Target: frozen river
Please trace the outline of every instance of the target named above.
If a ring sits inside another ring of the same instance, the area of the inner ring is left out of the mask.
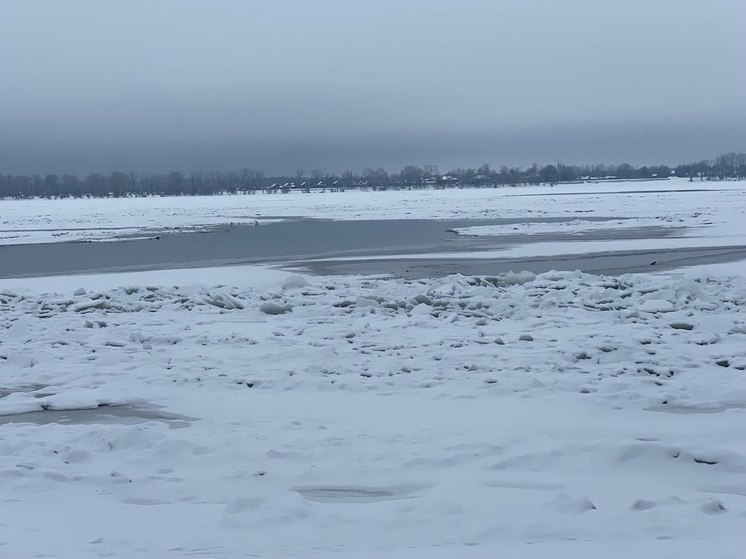
[[[664,183],[613,183],[490,189],[461,189],[271,195],[1,201],[0,206],[0,278],[262,264],[317,274],[385,273],[406,277],[442,276],[457,272],[465,274],[493,274],[508,271],[578,270],[608,274],[662,270],[746,259],[746,215],[746,182],[724,182],[713,185],[671,180]]]
[[[623,228],[605,227],[612,217],[593,217],[590,230],[570,232],[555,226],[567,218],[518,218],[479,220],[448,220],[414,219],[340,221],[308,219],[278,221],[259,226],[241,225],[216,227],[201,233],[163,233],[152,239],[111,242],[72,242],[1,246],[0,251],[0,277],[20,277],[252,264],[271,264],[317,273],[385,273],[408,277],[442,276],[454,273],[485,274],[525,270],[541,272],[553,269],[611,273],[646,271],[654,261],[659,269],[746,258],[746,246],[605,251],[601,253],[583,254],[582,242],[660,239],[680,234],[685,228],[652,226]],[[499,252],[513,247],[546,242],[563,242],[567,247],[564,256],[501,257]],[[494,225],[503,229],[499,235],[481,236],[459,235],[453,230]],[[530,234],[519,232],[526,226],[551,226],[549,232]]]

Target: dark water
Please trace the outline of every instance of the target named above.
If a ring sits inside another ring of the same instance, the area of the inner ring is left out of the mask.
[[[182,233],[164,234],[157,240],[100,243],[80,242],[0,246],[0,277],[23,277],[28,276],[212,266],[231,264],[272,263],[305,259],[381,254],[470,250],[491,244],[484,239],[460,237],[448,229],[482,224],[506,224],[527,222],[527,219],[475,220],[374,220],[336,221],[300,219],[255,226],[237,226],[216,228],[206,233]],[[561,221],[565,219],[535,219],[531,221]]]
[[[484,274],[526,270],[540,272],[552,269],[586,271],[612,274],[652,269],[651,262],[655,261],[658,269],[669,269],[687,265],[728,261],[746,258],[746,247],[619,252],[558,258],[482,259],[436,258],[420,260],[332,260],[342,258],[405,254],[452,253],[499,249],[526,243],[553,241],[651,239],[680,234],[684,229],[649,227],[619,231],[601,229],[604,221],[617,218],[610,217],[590,218],[599,222],[600,230],[581,234],[506,235],[498,237],[470,237],[457,235],[450,229],[480,225],[567,221],[573,217],[557,218],[525,218],[482,220],[382,220],[335,221],[298,219],[257,226],[220,227],[205,233],[162,234],[159,239],[108,243],[66,243],[0,246],[0,278],[199,267],[246,264],[264,264],[289,266],[312,273],[384,273],[413,277],[446,275],[451,273]],[[589,219],[586,214],[576,218]]]

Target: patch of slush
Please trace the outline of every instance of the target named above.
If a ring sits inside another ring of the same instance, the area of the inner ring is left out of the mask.
[[[369,503],[393,499],[413,498],[418,490],[423,488],[416,486],[384,487],[338,486],[311,486],[294,488],[303,498],[309,501],[323,503]]]
[[[12,414],[0,415],[0,425],[11,423],[28,423],[38,425],[44,425],[54,423],[62,425],[120,424],[138,424],[153,421],[165,422],[171,429],[188,427],[192,421],[197,419],[167,412],[131,405],[110,405],[91,408],[55,410],[51,409]]]

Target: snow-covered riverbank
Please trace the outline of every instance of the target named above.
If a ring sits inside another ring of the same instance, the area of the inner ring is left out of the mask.
[[[104,291],[78,291],[72,284],[60,285],[58,294],[41,294],[39,286],[0,285],[0,483],[3,489],[0,525],[3,556],[109,557],[324,557],[328,556],[529,557],[696,557],[718,543],[719,557],[739,557],[744,541],[742,526],[746,514],[745,453],[746,286],[743,278],[639,275],[610,278],[571,273],[408,281],[374,278],[313,278],[260,274],[261,281],[236,281],[235,269],[229,286],[187,286],[173,277],[120,289],[80,276],[79,284]]]

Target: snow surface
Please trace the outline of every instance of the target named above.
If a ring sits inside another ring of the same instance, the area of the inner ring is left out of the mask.
[[[746,260],[740,260],[715,264],[699,265],[687,267],[679,271],[675,271],[661,272],[664,274],[675,277],[680,277],[684,275],[695,275],[720,276],[729,275],[733,276],[738,275],[742,276],[746,278]]]
[[[228,285],[235,287],[265,288],[278,285],[294,274],[268,267],[252,266],[224,266],[220,267],[192,268],[187,270],[176,269],[100,274],[83,274],[33,277],[29,278],[0,278],[0,289],[24,294],[58,292],[71,294],[80,289],[91,291],[109,290],[124,286],[142,286],[185,285],[189,286],[208,285]]]
[[[381,277],[302,277],[282,271],[247,266],[113,274],[0,280],[0,557],[110,558],[375,557],[741,558],[746,540],[746,313],[746,261],[613,278],[566,272],[508,274],[493,278],[452,277],[411,281]],[[746,183],[658,182],[545,187],[101,200],[0,201],[0,244],[73,240],[116,240],[121,234],[142,236],[294,216],[340,219],[523,217],[519,225],[464,229],[461,234],[526,236],[571,232],[580,239],[554,243],[521,241],[491,256],[570,254],[610,250],[744,244]],[[650,226],[685,228],[664,239],[581,240],[595,228],[623,230]],[[563,218],[558,224],[531,221],[543,217]],[[595,217],[615,217],[599,225]]]
[[[585,233],[603,231],[607,232],[646,227],[668,227],[683,226],[689,223],[684,218],[672,219],[660,218],[629,218],[595,221],[584,219],[575,219],[567,221],[553,222],[528,222],[512,224],[490,225],[483,225],[460,228],[455,228],[454,231],[462,235],[473,236],[504,236],[511,235],[570,234],[579,235]]]
[[[511,274],[493,278],[454,277],[414,281],[380,278],[305,278],[245,268],[232,270],[229,285],[181,285],[175,276],[125,276],[115,288],[116,276],[89,276],[19,285],[0,283],[0,556],[12,558],[321,557],[742,557],[746,537],[746,385],[746,281],[699,271],[608,278],[577,273]]]

